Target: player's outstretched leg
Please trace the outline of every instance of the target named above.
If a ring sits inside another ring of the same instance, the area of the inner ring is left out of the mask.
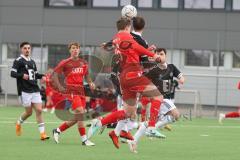
[[[30,105],[29,107],[25,107],[25,111],[19,118],[16,123],[15,127],[16,131],[16,135],[19,136],[21,136],[22,132],[22,125],[26,119],[32,115],[32,108]]]
[[[52,130],[53,136],[54,141],[58,144],[59,142],[60,134],[72,126],[78,122],[76,121],[67,121],[63,123],[59,126],[59,127]]]
[[[86,134],[86,130],[84,125],[84,121],[78,121],[78,130],[81,137],[83,147],[84,146],[95,146],[95,144],[89,140],[88,139]]]
[[[125,119],[126,115],[125,111],[123,110],[118,110],[120,111],[116,111],[111,113],[105,117],[101,119],[93,119],[91,123],[91,125],[88,131],[88,138],[90,138],[97,133],[98,130],[103,126],[108,124],[115,123],[119,120]]]
[[[238,112],[230,112],[226,114],[220,113],[219,116],[219,123],[221,124],[223,120],[223,119],[228,118],[236,118],[240,117],[240,113]]]

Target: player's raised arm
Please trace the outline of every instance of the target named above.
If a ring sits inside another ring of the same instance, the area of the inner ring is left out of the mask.
[[[152,57],[155,59],[153,60],[160,61],[160,57],[156,54],[155,54],[142,46],[135,42],[132,43],[132,48],[136,51],[138,51],[136,53],[140,55],[146,55],[150,57]]]

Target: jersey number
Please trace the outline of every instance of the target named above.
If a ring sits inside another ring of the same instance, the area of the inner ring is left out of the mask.
[[[169,92],[170,88],[168,87],[170,87],[169,80],[163,80],[163,91],[165,92]]]
[[[28,69],[29,80],[35,80],[35,73],[33,69]]]

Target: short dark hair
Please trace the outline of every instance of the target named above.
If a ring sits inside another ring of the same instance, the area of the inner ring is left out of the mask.
[[[25,45],[30,45],[31,47],[31,44],[29,42],[25,41],[21,43],[20,44],[20,48],[21,48]]]
[[[133,27],[135,31],[137,31],[142,30],[145,26],[145,21],[143,17],[138,16],[136,17],[135,17],[131,20],[133,20]]]
[[[76,46],[76,47],[80,48],[80,44],[77,42],[70,42],[68,45],[68,49],[71,49],[72,46]]]
[[[120,18],[116,23],[117,28],[118,32],[120,30],[124,30],[126,27],[131,25],[131,21],[129,19],[125,18]]]
[[[165,54],[166,56],[167,52],[165,48],[158,48],[154,51],[157,52],[155,53],[163,51]]]

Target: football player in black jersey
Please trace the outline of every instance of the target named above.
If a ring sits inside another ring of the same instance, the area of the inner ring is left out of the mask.
[[[161,105],[159,113],[159,120],[156,124],[156,128],[160,128],[166,125],[174,122],[179,119],[180,115],[180,114],[175,105],[174,104],[174,99],[175,89],[178,85],[178,83],[183,84],[185,80],[184,76],[174,64],[168,64],[166,61],[166,53],[167,55],[166,49],[162,48],[157,48],[156,50],[156,54],[160,55],[161,59],[160,67],[157,67],[152,70],[150,75],[148,76],[151,77],[153,83],[160,89],[163,94],[164,98],[163,102]],[[163,72],[162,70],[164,70],[164,74]]]
[[[21,54],[14,62],[11,71],[11,77],[16,78],[17,82],[17,89],[21,102],[25,109],[25,110],[22,114],[18,120],[16,124],[16,136],[20,136],[22,132],[21,126],[26,119],[32,115],[32,111],[34,108],[36,115],[36,119],[37,121],[40,134],[40,139],[43,140],[49,139],[45,131],[45,127],[42,116],[42,101],[40,93],[40,90],[37,81],[39,79],[45,79],[44,75],[37,72],[37,68],[35,62],[31,57],[31,46],[29,42],[23,42],[20,44]]]

